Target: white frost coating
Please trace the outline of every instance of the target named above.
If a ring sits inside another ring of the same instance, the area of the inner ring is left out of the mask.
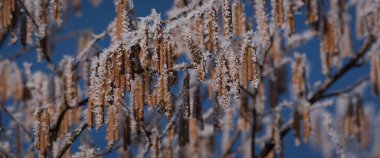
[[[238,59],[239,59],[237,51],[236,50],[238,49],[234,49],[233,44],[228,41],[222,41],[221,45],[221,49],[223,53],[224,56],[228,62],[228,66],[227,64],[228,69],[228,73],[232,82],[227,81],[229,86],[230,86],[230,93],[232,93],[236,99],[239,99],[240,98],[239,87],[240,82],[239,77],[239,70],[241,70],[241,65]]]
[[[188,13],[187,16],[182,17],[173,21],[165,27],[164,34],[171,32],[178,27],[183,26],[183,24],[187,23],[187,21],[191,21],[193,17],[200,15],[209,11],[212,7],[215,0],[210,0],[210,1],[196,9]]]
[[[96,157],[96,152],[100,149],[91,148],[87,146],[83,145],[82,144],[79,148],[80,151],[75,153],[76,154],[72,155],[72,158],[91,158]]]
[[[34,131],[33,129],[33,135],[35,135],[35,136],[34,140],[35,138],[34,144],[36,147],[37,142],[39,139],[39,135],[38,134],[40,130],[40,125],[39,127],[40,123],[39,121],[34,121],[33,123],[33,127]]]
[[[101,106],[103,106],[103,102],[102,98],[104,93],[105,93],[104,88],[103,88],[106,71],[105,67],[108,53],[101,53],[99,57],[94,59],[91,66],[91,70],[92,72],[90,78],[90,86],[89,88],[90,96],[89,96],[94,104],[95,107],[92,109],[95,114],[95,124],[96,124],[98,128],[103,122],[103,111]]]
[[[38,32],[37,36],[40,37],[44,37],[46,36],[46,32],[47,24],[40,20],[40,17],[44,15],[45,8],[42,8],[43,5],[45,0],[35,0],[33,4],[34,8],[34,17],[38,17],[36,18],[36,22],[38,27]]]
[[[10,146],[8,141],[1,141],[0,144],[0,151],[2,152],[6,152],[5,156],[13,156],[12,152],[11,154]]]
[[[65,68],[64,69],[63,73],[65,80],[65,87],[66,87],[65,91],[66,95],[70,95],[77,91],[75,88],[77,88],[74,79],[75,75],[73,70],[74,58],[69,56],[64,56],[64,58],[61,62],[61,67]],[[79,102],[79,98],[77,97],[73,98],[65,98],[67,99],[72,99],[68,101],[69,106],[75,106]]]
[[[257,28],[260,40],[258,41],[260,41],[259,45],[264,48],[268,47],[270,40],[269,26],[267,22],[268,22],[267,17],[265,10],[265,1],[261,0],[256,0],[254,2],[256,3],[254,4],[255,10],[255,17],[257,25]]]
[[[287,39],[286,42],[287,40],[286,47],[285,45],[286,50],[290,50],[296,48],[301,45],[310,40],[315,36],[317,35],[317,32],[316,32],[312,30],[308,30],[298,34],[294,34]]]
[[[334,143],[336,149],[336,153],[340,155],[341,158],[345,158],[346,156],[345,151],[342,145],[340,144],[339,137],[332,124],[333,122],[333,120],[331,114],[327,112],[323,112],[322,114],[323,120],[323,124],[325,127],[327,131],[328,137],[331,138],[327,140],[329,140],[333,143]]]

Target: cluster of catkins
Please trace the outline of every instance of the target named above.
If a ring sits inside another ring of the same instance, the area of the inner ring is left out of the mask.
[[[65,152],[75,138],[86,128],[78,128],[73,134],[69,133],[75,125],[98,129],[106,123],[107,129],[107,146],[111,151],[123,142],[124,151],[138,145],[139,156],[143,156],[150,150],[152,157],[176,157],[183,155],[201,157],[212,157],[214,153],[214,137],[218,132],[222,132],[221,156],[230,156],[234,151],[235,141],[244,144],[240,152],[246,157],[254,156],[255,143],[270,147],[264,156],[281,156],[284,146],[283,137],[290,128],[294,132],[296,145],[312,140],[320,145],[326,156],[331,156],[331,150],[335,147],[340,155],[350,148],[348,144],[349,139],[355,137],[361,148],[368,148],[370,141],[370,133],[366,129],[373,125],[363,102],[363,96],[354,87],[351,93],[338,96],[339,104],[337,119],[339,124],[338,131],[333,127],[330,113],[321,109],[330,106],[331,102],[322,103],[309,99],[317,89],[308,83],[309,65],[306,54],[294,53],[293,49],[315,37],[320,37],[320,50],[322,70],[328,81],[341,69],[344,59],[361,58],[364,54],[354,54],[351,47],[351,20],[348,8],[356,4],[356,15],[357,35],[361,38],[369,37],[375,45],[369,51],[371,67],[369,76],[375,95],[380,94],[380,40],[374,42],[380,28],[378,21],[380,3],[374,0],[346,2],[342,0],[330,0],[327,8],[321,0],[272,0],[269,8],[263,0],[253,0],[254,12],[253,24],[244,11],[246,5],[240,0],[176,0],[175,5],[169,12],[169,18],[165,21],[154,9],[149,16],[136,19],[133,0],[114,0],[116,16],[105,32],[111,39],[109,47],[100,52],[94,45],[99,38],[85,33],[79,37],[78,57],[64,56],[57,68],[50,59],[49,32],[53,25],[59,27],[64,22],[62,17],[63,11],[71,4],[76,14],[80,15],[80,0],[74,0],[70,3],[60,0],[0,0],[0,28],[10,32],[12,45],[16,43],[19,37],[22,46],[35,44],[38,48],[38,60],[47,60],[56,76],[38,71],[31,73],[31,64],[24,64],[24,73],[15,62],[8,60],[0,60],[0,103],[10,100],[21,104],[10,112],[25,111],[25,130],[34,127],[35,136],[30,138],[41,156],[68,156],[69,152]],[[306,14],[306,24],[310,26],[309,31],[299,34],[296,16],[304,10]],[[98,150],[89,148],[86,143],[74,157],[95,157]],[[293,102],[280,102],[282,95],[287,94],[287,88],[291,88]],[[283,108],[292,108],[292,114],[287,124],[282,116]],[[287,86],[288,66],[291,62],[291,86]],[[325,142],[329,142],[332,137],[333,147],[327,146]],[[92,0],[93,5],[98,5],[100,0]],[[269,15],[268,8],[273,9]],[[166,121],[163,126],[161,119]]]

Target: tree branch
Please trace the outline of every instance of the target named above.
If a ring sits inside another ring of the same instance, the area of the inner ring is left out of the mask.
[[[376,40],[374,36],[372,35],[371,34],[368,38],[368,39],[364,45],[356,55],[345,65],[336,73],[330,78],[332,79],[327,79],[327,80],[322,86],[309,100],[310,103],[312,104],[319,100],[326,91],[339,79],[348,72],[351,68],[355,67],[357,63],[367,52],[371,46],[375,41]]]
[[[88,102],[88,98],[87,98],[83,99],[83,100],[79,102],[77,106],[71,107],[66,104],[64,104],[64,109],[59,114],[57,118],[57,121],[56,122],[51,129],[52,130],[50,130],[53,136],[53,139],[54,141],[57,137],[58,129],[60,126],[64,117],[66,112],[70,109],[72,109],[76,107],[78,107],[82,105],[83,105]]]
[[[74,132],[74,133],[70,135],[68,139],[67,137],[66,143],[63,146],[63,147],[58,153],[57,157],[59,158],[63,156],[66,151],[73,143],[80,134],[85,130],[88,125],[88,124],[85,120]]]
[[[367,76],[358,81],[354,84],[344,89],[334,92],[329,93],[329,94],[322,95],[320,99],[330,98],[331,97],[337,96],[342,94],[347,93],[353,90],[357,87],[361,85],[363,83],[369,80],[370,78],[371,77]]]
[[[17,125],[20,125],[23,130],[28,136],[32,141],[33,143],[34,141],[34,140],[33,136],[22,123],[19,122],[12,114],[1,102],[0,105],[1,109],[3,109],[3,110],[11,119],[11,120],[15,121]]]
[[[370,35],[367,40],[366,42],[356,55],[345,65],[335,74],[331,78],[326,80],[322,87],[308,100],[311,105],[321,99],[322,99],[323,94],[340,78],[345,75],[348,71],[355,67],[356,63],[365,55],[371,46],[375,41],[376,40],[374,36]],[[272,149],[274,148],[274,144],[272,139],[270,139],[265,145],[257,157],[259,158],[263,158],[267,156]],[[281,131],[281,139],[282,139],[288,134],[290,130],[290,126]]]

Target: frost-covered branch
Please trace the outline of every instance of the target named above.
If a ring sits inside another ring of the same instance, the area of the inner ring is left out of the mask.
[[[77,127],[73,133],[66,138],[65,143],[61,149],[59,151],[57,155],[58,158],[62,157],[66,151],[74,142],[87,127],[88,125],[89,124],[85,121],[83,122],[78,126],[80,127]]]

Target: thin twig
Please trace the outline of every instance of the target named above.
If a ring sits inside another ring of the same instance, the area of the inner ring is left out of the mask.
[[[311,105],[321,99],[323,95],[327,90],[330,87],[340,78],[345,75],[348,71],[355,67],[356,63],[365,55],[371,46],[375,41],[376,40],[374,36],[370,35],[367,41],[355,56],[344,66],[336,73],[333,75],[331,79],[327,79],[321,88],[308,100]],[[262,158],[266,157],[269,153],[274,147],[274,144],[271,138],[265,145],[257,157]],[[281,139],[283,139],[287,134],[290,130],[290,125],[286,130],[282,130],[281,133]]]
[[[20,125],[21,127],[28,136],[32,141],[33,143],[34,141],[33,135],[27,130],[27,128],[23,125],[25,124],[20,123],[12,114],[1,102],[0,105],[1,109],[3,109],[3,110],[12,120],[16,122],[16,124]]]
[[[241,131],[242,130],[238,129],[237,130],[234,134],[232,138],[232,141],[230,141],[226,148],[227,149],[228,149],[223,155],[222,157],[224,158],[230,156],[228,155],[232,154],[233,150],[233,146],[237,141],[241,133]]]
[[[344,66],[337,72],[333,75],[331,79],[327,79],[327,80],[322,86],[309,100],[310,103],[312,104],[319,100],[326,91],[339,79],[348,72],[351,68],[355,67],[357,62],[365,55],[371,46],[375,41],[376,40],[374,36],[370,35],[367,41],[357,54]]]
[[[111,153],[116,150],[124,146],[122,144],[118,144],[120,145],[117,145],[104,151],[100,152],[96,154],[96,157],[102,157],[110,153]]]
[[[71,107],[65,104],[62,106],[64,106],[62,110],[58,115],[56,123],[53,125],[50,131],[51,131],[52,134],[53,132],[53,139],[54,141],[57,137],[58,129],[60,126],[62,122],[66,112],[70,109],[72,109],[78,107],[87,103],[88,102],[88,98],[86,98],[84,99],[77,104],[79,105]]]
[[[370,77],[368,76],[366,77],[365,77],[361,79],[352,85],[344,89],[334,92],[332,92],[328,94],[326,94],[320,97],[320,99],[323,99],[332,97],[344,94],[345,93],[347,93],[353,90],[357,87],[359,86],[370,79]]]
[[[34,43],[34,44],[26,46],[25,48],[22,48],[14,53],[8,56],[0,58],[0,60],[3,60],[8,59],[13,61],[37,48],[38,47],[38,43]],[[52,40],[53,43],[57,43],[65,41],[72,38],[77,38],[78,36],[79,35],[84,34],[89,32],[89,31],[85,29],[86,30],[80,30],[71,32],[56,38]]]
[[[67,139],[65,144],[64,144],[62,149],[60,151],[59,149],[58,155],[57,157],[59,158],[63,156],[66,151],[74,142],[79,135],[85,130],[88,125],[89,124],[85,121],[83,122],[82,122],[80,126],[75,130],[73,134],[70,135],[68,139]]]

